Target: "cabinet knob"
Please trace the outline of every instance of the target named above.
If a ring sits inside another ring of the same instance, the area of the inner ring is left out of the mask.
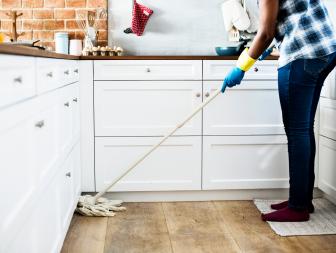
[[[20,83],[21,84],[23,80],[22,76],[18,76],[20,77],[17,77],[13,79],[14,83]]]
[[[65,73],[63,74],[69,75],[71,73],[69,72],[71,71],[67,70],[63,72]]]
[[[71,172],[67,172],[65,175],[67,175],[65,176],[70,178],[71,176]]]
[[[206,92],[205,97],[209,97],[210,95],[210,93],[208,92]]]
[[[146,69],[147,74],[148,73],[152,71],[151,70],[148,66]]]
[[[78,99],[77,98],[73,98],[73,102],[78,102]]]
[[[69,104],[71,103],[67,102],[63,104],[65,105],[63,106],[69,107],[71,105]]]
[[[53,76],[53,72],[49,72],[48,74],[47,72],[47,77],[48,77],[52,78]]]
[[[79,73],[79,69],[75,69],[74,72],[75,73],[79,74],[77,73]]]
[[[259,70],[256,66],[254,69],[254,72],[258,72]]]
[[[196,93],[196,97],[200,97],[202,95],[199,93],[200,92]]]
[[[36,127],[41,128],[43,127],[45,123],[44,122],[43,120],[39,121],[35,124]]]

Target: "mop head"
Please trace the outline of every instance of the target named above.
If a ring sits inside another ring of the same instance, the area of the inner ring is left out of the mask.
[[[121,207],[122,201],[120,200],[111,200],[104,198],[98,198],[95,204],[94,197],[89,195],[85,195],[80,197],[77,205],[76,212],[84,216],[95,216],[104,217],[108,216],[110,217],[114,216],[116,211],[123,211],[127,209],[125,207]]]

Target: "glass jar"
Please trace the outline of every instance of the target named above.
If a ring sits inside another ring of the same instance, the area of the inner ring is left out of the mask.
[[[68,33],[64,32],[59,32],[55,33],[55,52],[57,53],[64,54],[68,54],[69,52],[69,37]]]

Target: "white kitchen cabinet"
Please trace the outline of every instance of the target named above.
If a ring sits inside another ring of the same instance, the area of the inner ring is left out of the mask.
[[[226,75],[235,65],[237,61],[231,60],[204,60],[203,63],[203,80],[224,80]],[[252,70],[247,71],[245,75],[244,80],[277,80],[277,61],[266,60],[268,61],[257,62],[251,69]]]
[[[284,134],[284,129],[282,121],[282,115],[276,81],[258,81],[248,80],[242,82],[242,84],[233,88],[227,88],[224,94],[220,95],[205,108],[203,110],[203,135],[256,135],[279,134]],[[203,93],[206,98],[210,94],[216,90],[222,85],[222,81],[204,81],[203,88]]]
[[[318,187],[323,191],[331,196],[335,198],[336,196],[336,141],[327,138],[320,135],[319,148],[319,168]]]
[[[0,163],[1,172],[0,183],[0,191],[3,197],[0,213],[2,220],[0,224],[0,252],[13,253],[23,252],[28,253],[56,253],[60,251],[69,224],[80,193],[81,178],[79,133],[80,129],[79,116],[79,107],[75,100],[79,101],[79,84],[70,84],[78,78],[74,70],[71,78],[57,78],[57,81],[46,79],[42,81],[36,76],[41,75],[37,66],[41,66],[44,77],[48,70],[42,68],[42,62],[64,63],[64,67],[71,69],[77,69],[78,62],[49,59],[40,60],[38,65],[35,58],[25,57],[6,56],[0,55],[2,61],[4,56],[8,60],[8,67],[0,63],[0,70],[2,77],[6,82],[2,88],[8,88],[6,86],[15,74],[20,77],[16,82],[22,86],[23,92],[18,88],[7,90],[13,100],[7,100],[5,107],[0,108],[0,152],[1,156]],[[45,86],[38,87],[42,82]]]
[[[0,108],[6,106],[10,105],[15,103],[32,97],[36,95],[36,89],[35,82],[36,78],[34,72],[35,70],[34,65],[36,60],[32,57],[10,56],[4,55],[0,55],[0,75],[1,79],[0,90]]]
[[[94,85],[95,133],[96,136],[161,136],[174,127],[189,114],[198,105],[202,102],[202,81],[108,81],[100,82],[96,81]],[[182,128],[177,131],[175,135],[201,135],[202,121],[201,112]]]
[[[110,191],[146,191],[191,190],[201,190],[201,136],[188,137],[174,137],[169,139],[141,163],[122,180],[113,187]],[[101,190],[113,180],[122,174],[133,161],[138,158],[160,140],[160,138],[154,137],[106,137],[102,138],[98,137],[95,141],[95,148],[96,152],[95,163],[96,179],[97,191]]]
[[[333,100],[325,98],[321,98],[320,103],[320,135],[336,140],[336,100]]]
[[[287,140],[285,136],[277,135],[272,136],[204,136],[203,139],[203,190],[226,189],[252,189],[275,188],[284,188],[288,187],[288,165]]]
[[[202,80],[202,61],[178,60],[125,60],[115,60],[111,61],[107,60],[100,60],[98,61],[94,61],[94,80],[137,80],[135,81],[144,80]]]

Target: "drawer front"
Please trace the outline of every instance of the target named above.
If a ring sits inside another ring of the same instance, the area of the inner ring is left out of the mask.
[[[178,190],[201,190],[201,137],[174,137],[170,138],[141,163],[122,180],[109,190],[113,191],[155,191]],[[97,191],[101,190],[109,184],[113,180],[120,176],[134,160],[139,158],[155,144],[161,139],[154,137],[134,137],[124,138],[118,137],[102,138],[98,137],[95,141],[96,156],[95,161],[96,181]]]
[[[202,81],[139,81],[135,82],[129,81],[114,81],[102,82],[96,81],[94,85],[95,130],[96,136],[162,136],[172,129],[182,120],[191,113],[194,108],[202,102]],[[189,122],[183,127],[176,132],[176,135],[201,135],[201,112]]]
[[[232,61],[224,60],[226,61],[218,60],[204,60],[203,63],[203,76],[204,80],[223,80],[228,72],[236,65],[236,61]],[[277,61],[267,60],[266,61],[258,62],[245,74],[244,80],[277,80]]]
[[[318,183],[319,188],[328,194],[335,197],[336,195],[336,141],[331,140],[322,136],[320,137],[319,146],[319,185]]]
[[[94,61],[94,79],[97,80],[202,80],[202,61],[174,60],[152,60],[116,60],[110,61],[104,60]]]
[[[79,68],[78,63],[77,61],[69,60],[62,60],[62,64],[59,67],[59,73],[61,77],[61,84],[63,85],[67,85],[75,82],[79,80]]]
[[[251,189],[274,188],[284,188],[288,187],[288,166],[287,141],[285,136],[235,136],[219,137],[205,136],[203,139],[203,189],[207,190],[222,189]]]
[[[60,67],[62,64],[62,60],[57,59],[41,58],[37,58],[37,68],[36,72],[37,76],[37,92],[40,94],[48,91],[53,90],[61,86],[62,86],[61,81],[62,77],[60,71]]]
[[[35,59],[31,57],[10,56],[6,55],[0,55],[0,75],[1,79],[0,92],[0,108],[20,101],[36,95],[35,70]]]
[[[336,100],[326,99],[327,98],[322,98],[320,102],[320,134],[326,137],[336,140]]]
[[[231,89],[226,89],[224,94],[216,98],[213,102],[203,109],[203,135],[242,135],[277,134],[284,134],[284,129],[282,121],[282,116],[276,81],[245,81],[240,85]],[[219,88],[223,82],[219,81],[205,81],[203,95],[207,96]]]

